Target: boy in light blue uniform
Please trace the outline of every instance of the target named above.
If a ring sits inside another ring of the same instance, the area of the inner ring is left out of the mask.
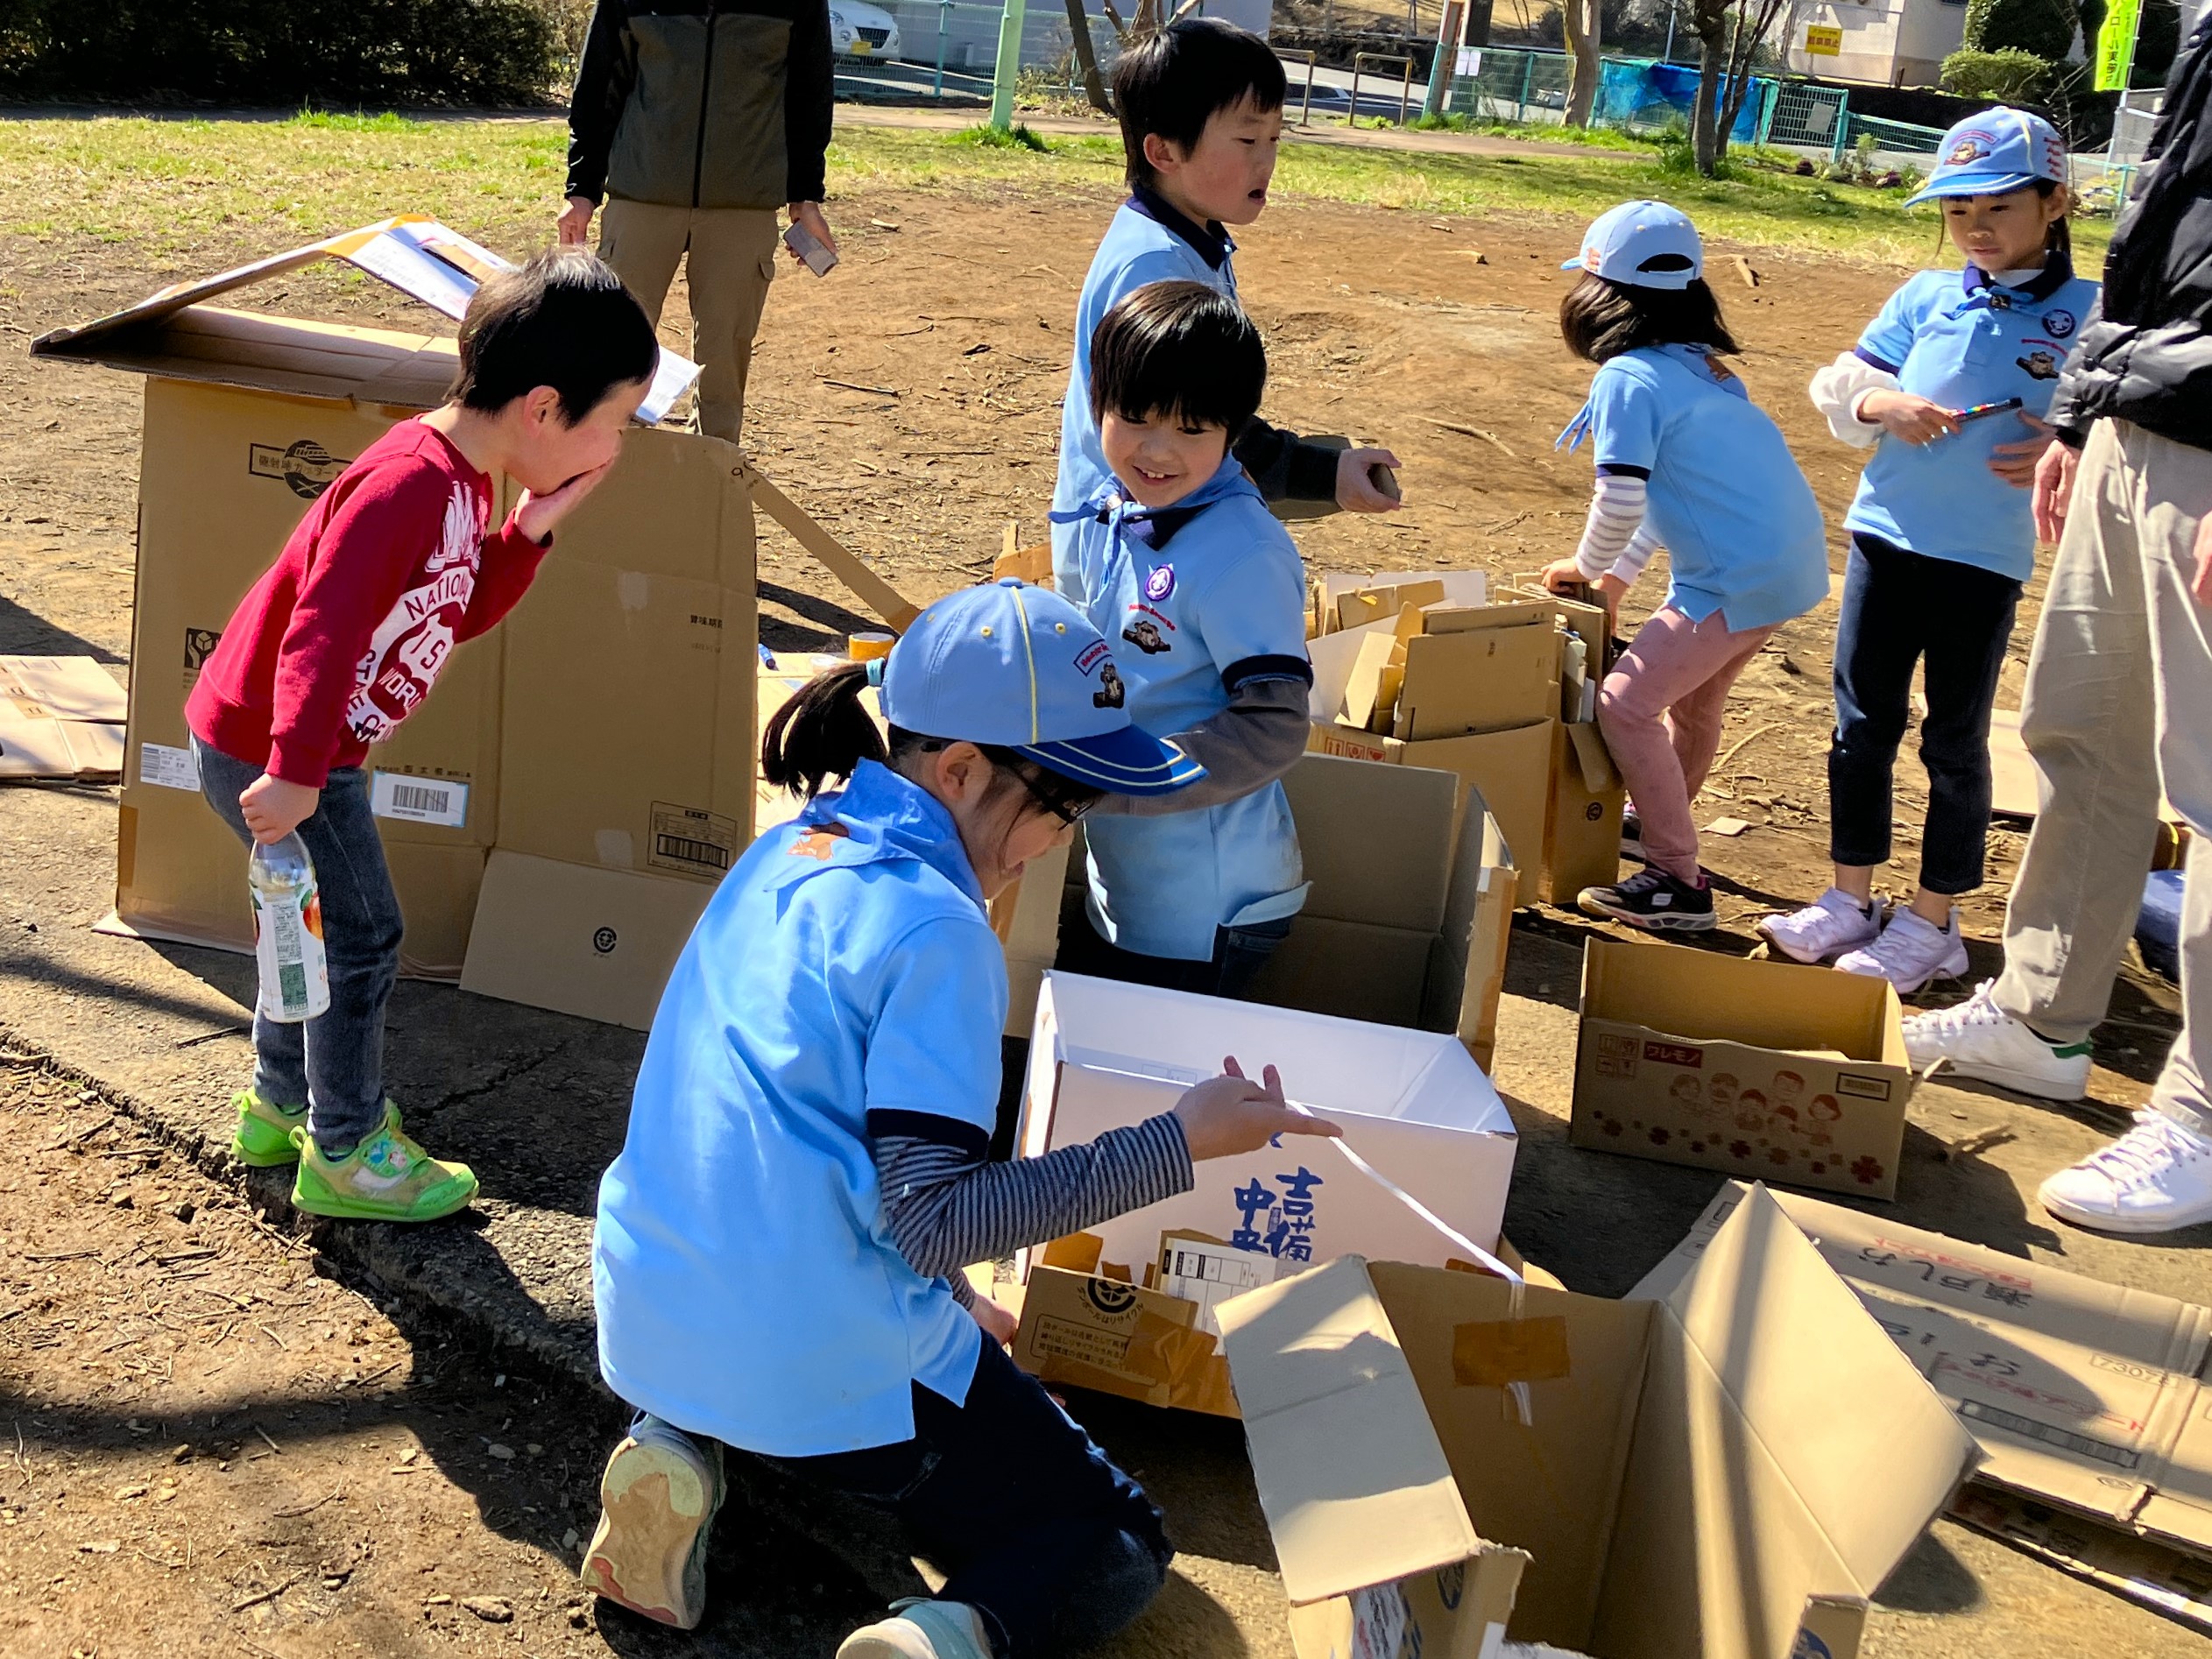
[[[1198,281],[1236,300],[1233,243],[1225,226],[1253,223],[1263,210],[1281,133],[1285,79],[1281,63],[1265,40],[1226,23],[1198,18],[1177,24],[1125,52],[1114,68],[1115,102],[1121,124],[1131,196],[1115,215],[1091,264],[1079,297],[1053,506],[1056,581],[1071,556],[1068,515],[1088,503],[1110,477],[1090,396],[1091,341],[1106,312],[1136,288],[1161,280]],[[1398,464],[1386,449],[1318,445],[1254,420],[1240,437],[1236,452],[1266,500],[1299,503],[1299,511],[1391,511],[1399,500],[1375,484],[1371,469]]]
[[[1939,200],[1964,271],[1923,271],[1894,293],[1852,351],[1814,376],[1812,398],[1845,442],[1873,448],[1846,520],[1852,539],[1834,658],[1838,718],[1829,759],[1833,886],[1812,905],[1759,924],[1784,955],[1887,978],[1905,994],[1967,971],[1968,958],[1954,899],[1982,884],[1991,788],[1988,728],[2018,596],[2034,565],[2030,483],[2051,434],[2044,424],[2062,364],[2099,291],[2071,269],[2063,140],[2040,116],[2000,107],[1971,116],[1947,133],[1921,200]],[[1919,743],[1931,793],[1914,897],[1885,917],[1872,882],[1892,852],[1892,778],[1918,666],[1928,701]]]
[[[1092,399],[1113,476],[1079,510],[1059,517],[1071,535],[1062,589],[1118,648],[1134,719],[1173,738],[1207,766],[1209,778],[1170,797],[1106,802],[1087,820],[1089,928],[1064,942],[1061,964],[1080,971],[1210,994],[1238,996],[1286,934],[1306,894],[1296,830],[1279,778],[1304,752],[1309,727],[1304,576],[1294,542],[1269,511],[1231,447],[1260,401],[1267,365],[1256,330],[1232,300],[1203,284],[1167,281],[1141,287],[1107,312],[1093,337]]]
[[[1131,725],[1111,652],[1078,611],[1053,593],[1010,582],[958,592],[929,607],[883,662],[833,668],[779,709],[764,739],[762,776],[809,796],[800,817],[753,844],[715,893],[669,978],[640,1071],[624,1149],[602,1182],[592,1260],[602,1374],[641,1414],[602,1478],[604,1513],[582,1567],[587,1585],[647,1617],[691,1629],[703,1614],[705,1543],[723,1490],[723,1445],[771,1458],[789,1479],[887,1507],[949,1578],[939,1595],[907,1604],[845,1641],[839,1659],[983,1659],[1086,1647],[1132,1620],[1159,1590],[1171,1553],[1155,1509],[1003,1350],[1012,1317],[972,1291],[960,1270],[1190,1190],[1193,1161],[1254,1149],[1311,1122],[1287,1106],[1272,1070],[1261,1087],[1233,1072],[1188,1091],[1171,1112],[1039,1158],[989,1164],[1007,986],[984,907],[1108,790],[1166,794],[1204,776],[1191,758]],[[861,701],[880,668],[887,745]]]

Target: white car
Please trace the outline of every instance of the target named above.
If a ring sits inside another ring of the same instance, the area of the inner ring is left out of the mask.
[[[889,11],[861,0],[837,0],[829,10],[833,53],[842,56],[896,59],[901,53],[901,39],[896,20]]]

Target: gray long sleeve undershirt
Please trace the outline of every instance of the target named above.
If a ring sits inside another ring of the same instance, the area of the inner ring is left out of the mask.
[[[1169,794],[1147,797],[1108,794],[1090,809],[1096,815],[1157,815],[1208,808],[1250,794],[1288,773],[1307,748],[1310,733],[1308,692],[1305,681],[1287,675],[1247,681],[1232,694],[1228,708],[1187,731],[1165,735],[1208,769],[1205,778]]]

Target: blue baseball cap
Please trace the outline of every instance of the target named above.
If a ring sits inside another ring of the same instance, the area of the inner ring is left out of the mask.
[[[1126,710],[1126,687],[1105,639],[1079,611],[1056,592],[1009,579],[955,592],[926,607],[894,647],[882,667],[880,702],[886,721],[915,734],[1007,747],[1067,778],[1122,795],[1158,795],[1202,779],[1206,768],[1182,750],[1132,725]]]
[[[2064,181],[2066,175],[2067,146],[2056,130],[2039,116],[1998,105],[1954,124],[1944,136],[1937,151],[1938,159],[1924,187],[1906,201],[1907,207],[1933,198],[2009,194],[2041,180]]]
[[[1652,201],[1632,201],[1612,208],[1595,220],[1584,236],[1580,255],[1562,264],[1561,270],[1580,270],[1615,283],[1665,290],[1682,290],[1702,275],[1702,247],[1699,233],[1688,216],[1670,205]]]

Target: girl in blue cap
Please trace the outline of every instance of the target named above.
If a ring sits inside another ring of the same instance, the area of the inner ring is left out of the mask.
[[[640,1414],[603,1475],[604,1514],[582,1569],[590,1587],[648,1617],[689,1629],[703,1615],[704,1548],[723,1489],[722,1447],[742,1447],[797,1480],[887,1507],[949,1580],[844,1641],[838,1659],[988,1659],[1077,1650],[1134,1619],[1161,1587],[1171,1552],[1153,1506],[1003,1350],[1011,1317],[972,1293],[961,1270],[1189,1190],[1193,1161],[1256,1149],[1279,1133],[1336,1133],[1286,1105],[1274,1070],[1249,1083],[1233,1062],[1160,1117],[1030,1161],[986,1162],[999,1094],[1007,978],[984,906],[1105,794],[1165,794],[1204,775],[1186,754],[1130,725],[1113,653],[1078,611],[1051,592],[1010,582],[957,593],[929,606],[883,662],[832,668],[778,711],[763,740],[762,775],[808,797],[799,818],[756,841],[716,892],[672,973],[648,1037],[623,1150],[602,1180],[592,1258],[603,1376]],[[878,668],[887,744],[862,703]]]
[[[1759,924],[1777,949],[1794,959],[1887,978],[1904,993],[1965,972],[1968,961],[1954,900],[1982,884],[1992,790],[1988,729],[2018,597],[2034,563],[2030,485],[2051,432],[2043,423],[2064,360],[2099,291],[2070,266],[2064,142],[2040,116],[2000,106],[1967,119],[1947,133],[1928,184],[1912,201],[1936,200],[1965,269],[1923,271],[1894,293],[1852,350],[1815,374],[1811,396],[1841,440],[1873,451],[1845,521],[1852,537],[1834,663],[1837,717],[1828,760],[1834,885],[1812,905]],[[1914,665],[1922,664],[1927,706],[1919,738],[1930,792],[1916,894],[1886,916],[1871,887],[1891,852],[1892,771],[1905,730]]]
[[[1750,402],[1742,381],[1718,359],[1739,351],[1702,273],[1702,243],[1688,217],[1662,202],[1633,201],[1601,215],[1585,236],[1582,253],[1562,266],[1585,274],[1561,303],[1561,329],[1572,351],[1598,366],[1587,406],[1560,437],[1570,448],[1592,436],[1598,481],[1578,551],[1543,573],[1552,589],[1588,581],[1615,606],[1659,546],[1670,551],[1671,584],[1665,598],[1606,678],[1597,700],[1600,727],[1637,809],[1646,867],[1622,881],[1582,891],[1579,907],[1649,930],[1710,930],[1716,919],[1690,805],[1714,760],[1728,691],[1777,628],[1822,602],[1829,588],[1823,524],[1816,501],[1773,420]]]

